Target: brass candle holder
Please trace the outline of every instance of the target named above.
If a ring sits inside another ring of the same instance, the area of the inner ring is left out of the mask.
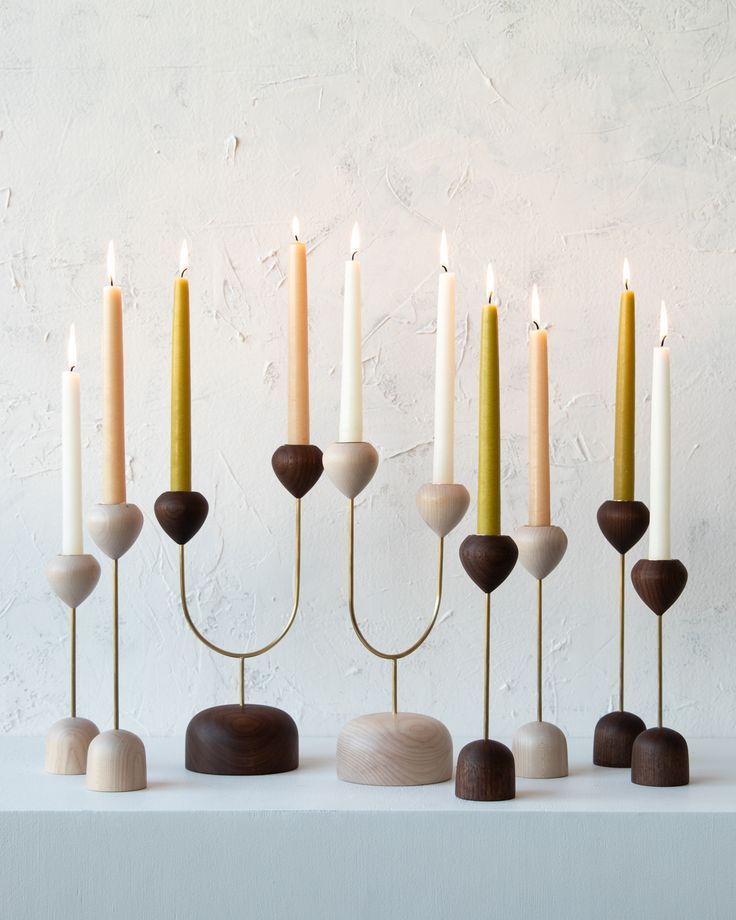
[[[608,500],[601,505],[597,514],[598,525],[607,540],[619,554],[619,709],[606,714],[597,723],[594,736],[593,761],[596,765],[615,768],[630,767],[632,750],[635,739],[646,727],[642,718],[624,709],[625,640],[625,555],[639,542],[649,526],[649,509],[640,501]]]
[[[87,764],[87,788],[93,791],[108,792],[126,792],[147,788],[146,749],[140,738],[132,732],[120,729],[119,694],[119,560],[133,545],[139,536],[143,523],[143,517],[137,505],[123,502],[118,504],[96,504],[87,518],[88,530],[99,549],[113,561],[113,694],[114,728],[97,735],[90,743]]]
[[[337,442],[325,451],[324,465],[327,475],[348,500],[348,606],[351,624],[360,642],[370,653],[392,664],[391,711],[363,715],[352,720],[341,730],[337,744],[337,774],[339,779],[354,783],[385,786],[420,785],[443,782],[451,779],[453,763],[452,739],[446,727],[437,719],[417,713],[400,711],[398,703],[398,662],[410,656],[422,646],[435,626],[441,605],[443,585],[444,539],[457,525],[467,510],[470,501],[467,489],[459,484],[424,484],[417,493],[417,507],[424,520],[438,537],[437,586],[432,616],[425,630],[413,644],[401,651],[389,652],[380,650],[367,640],[359,624],[355,607],[355,499],[371,480],[378,466],[378,454],[368,442]]]
[[[661,787],[687,785],[689,781],[689,755],[687,742],[684,737],[672,729],[663,727],[663,662],[662,629],[664,615],[682,594],[688,579],[687,568],[678,560],[654,560],[642,559],[636,563],[631,574],[631,580],[640,598],[657,615],[658,649],[658,718],[657,727],[648,729],[639,734],[632,745],[631,778],[634,784]]]
[[[291,716],[279,708],[245,702],[245,661],[263,655],[281,642],[291,629],[299,609],[301,564],[301,500],[319,480],[322,472],[322,453],[316,446],[287,444],[278,448],[272,458],[272,467],[278,479],[295,499],[295,547],[294,590],[291,611],[284,627],[272,641],[255,650],[232,651],[215,644],[202,633],[192,620],[186,598],[185,563],[185,546],[197,533],[207,519],[208,503],[202,494],[192,491],[171,491],[163,493],[155,502],[155,513],[161,527],[179,547],[179,581],[182,610],[187,624],[200,642],[217,654],[239,661],[239,703],[211,707],[196,714],[187,727],[185,747],[185,766],[189,771],[220,775],[259,775],[286,772],[297,769],[299,761],[299,746],[297,726]]]
[[[100,567],[96,559],[91,554],[61,554],[54,557],[46,567],[47,580],[55,593],[70,609],[70,716],[54,723],[47,732],[45,746],[45,769],[50,774],[77,775],[86,773],[88,749],[93,738],[99,734],[98,726],[88,719],[77,716],[76,676],[77,672],[76,649],[76,617],[77,609],[95,589],[100,577]]]
[[[527,525],[518,529],[514,536],[519,552],[519,559],[526,570],[537,580],[537,641],[536,645],[537,685],[537,719],[520,727],[515,734],[512,745],[517,776],[528,778],[554,778],[568,776],[568,759],[566,738],[560,728],[549,722],[543,721],[542,623],[542,607],[543,581],[559,564],[567,549],[567,538],[563,530],[556,525],[536,526]]]

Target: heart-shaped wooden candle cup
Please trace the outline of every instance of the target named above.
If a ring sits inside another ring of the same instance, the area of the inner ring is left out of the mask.
[[[314,445],[285,444],[276,449],[272,457],[272,467],[281,484],[297,499],[303,498],[319,480],[323,471],[323,458],[322,451]]]
[[[372,479],[378,467],[379,459],[376,449],[368,442],[335,442],[325,450],[323,461],[325,470],[329,478],[339,491],[346,497],[351,500],[357,497],[369,483]]]
[[[465,538],[459,549],[460,560],[467,574],[485,594],[489,594],[504,582],[515,566],[518,556],[518,549],[513,539],[506,535],[486,535],[474,534]]]
[[[438,537],[443,538],[449,534],[460,522],[468,509],[470,501],[468,490],[462,484],[445,484],[425,483],[418,491],[416,497],[417,508],[424,521],[435,533]]]
[[[637,501],[618,501],[610,500],[603,503],[598,510],[597,519],[600,530],[611,545],[621,554],[625,554],[639,542],[649,526],[649,511],[644,503]]]
[[[155,515],[161,527],[174,542],[180,545],[184,545],[192,539],[203,525],[208,515],[208,502],[201,493],[190,491],[170,491],[161,494],[157,499],[154,506]]]
[[[682,593],[686,585],[688,577],[687,568],[678,560],[655,560],[641,559],[634,566],[631,573],[631,579],[635,589],[640,598],[656,615],[661,616],[674,604]]]

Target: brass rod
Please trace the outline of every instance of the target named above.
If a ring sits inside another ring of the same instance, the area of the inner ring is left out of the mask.
[[[620,601],[619,656],[619,709],[624,712],[624,671],[625,649],[625,554],[620,554],[620,572],[619,585]]]
[[[117,732],[119,728],[119,628],[118,605],[118,559],[113,559],[113,630],[114,652],[114,728]]]
[[[70,631],[71,681],[70,706],[72,719],[76,717],[76,607],[70,607]]]
[[[542,579],[538,579],[537,584],[537,721],[542,722],[542,698],[543,686],[542,655],[543,644],[542,637]]]
[[[485,595],[485,632],[484,655],[484,710],[483,714],[484,734],[484,740],[489,740],[489,718],[490,696],[489,690],[490,670],[490,621],[491,605],[490,592]]]
[[[245,702],[245,660],[242,656],[239,660],[239,672],[240,702],[240,706],[244,708]]]
[[[661,729],[663,722],[663,653],[662,630],[662,616],[657,616],[658,624],[658,725]]]
[[[397,714],[398,709],[397,680],[398,659],[393,657],[392,662],[392,711],[394,715]]]

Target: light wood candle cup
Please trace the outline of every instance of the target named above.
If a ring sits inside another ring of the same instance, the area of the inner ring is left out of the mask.
[[[468,509],[470,501],[468,490],[462,484],[448,484],[426,483],[417,491],[416,502],[419,513],[425,522],[434,532],[440,538],[447,536],[461,521]]]
[[[362,492],[374,476],[378,466],[378,455],[373,445],[367,442],[335,442],[325,450],[322,459],[324,470],[329,478],[342,494],[349,499],[353,499]]]
[[[86,773],[89,743],[100,733],[98,727],[90,720],[79,717],[69,717],[57,721],[48,730],[45,741],[45,771],[51,774],[66,775],[80,775]]]
[[[560,778],[568,775],[568,758],[566,738],[563,732],[554,724],[543,721],[534,721],[521,726],[515,733],[512,744],[512,750],[515,762],[516,776],[526,778]]]
[[[87,774],[86,785],[89,790],[100,792],[127,792],[145,789],[147,784],[146,753],[143,743],[138,736],[128,731],[118,729],[103,732],[93,739],[89,746],[87,760]]]
[[[143,525],[143,515],[138,507],[131,503],[110,504],[95,504],[87,516],[87,526],[93,540],[104,554],[115,561],[119,559],[135,544]]]
[[[46,577],[54,593],[70,608],[76,608],[82,604],[96,587],[100,577],[100,566],[96,559],[90,554],[77,554],[73,555],[57,555],[51,559],[46,568]]]
[[[519,560],[524,568],[536,579],[543,580],[555,569],[564,556],[568,543],[565,532],[559,527],[554,525],[544,526],[533,526],[527,525],[518,528],[514,534],[514,540],[517,545],[519,553]]]

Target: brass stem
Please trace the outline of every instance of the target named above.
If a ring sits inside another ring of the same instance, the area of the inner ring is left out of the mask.
[[[397,678],[398,659],[393,657],[392,662],[392,711],[394,715],[397,714],[398,708]]]
[[[71,667],[71,688],[70,701],[71,717],[76,718],[76,607],[70,607],[70,653],[71,659],[70,663]]]
[[[489,719],[490,697],[489,689],[490,673],[490,629],[491,597],[489,592],[485,597],[485,631],[484,654],[484,711],[483,715],[484,735],[484,740],[489,740]]]
[[[392,712],[397,713],[397,662],[415,652],[425,641],[433,630],[437,620],[441,604],[443,588],[444,538],[439,538],[438,551],[438,561],[435,602],[431,619],[428,626],[415,643],[402,651],[390,653],[380,651],[367,640],[360,627],[355,609],[355,579],[354,575],[355,551],[355,506],[354,499],[349,499],[348,555],[348,604],[351,623],[356,634],[360,641],[367,650],[378,658],[392,661],[393,665],[392,678]]]
[[[661,729],[663,722],[663,659],[662,624],[663,616],[657,616],[658,624],[658,725]]]
[[[537,584],[537,721],[542,722],[542,698],[543,686],[542,655],[543,644],[542,637],[542,579],[538,579]]]
[[[118,559],[113,559],[113,632],[114,654],[114,728],[117,732],[119,728],[119,627],[118,604]]]
[[[619,709],[624,712],[624,671],[625,649],[625,554],[620,554],[620,576],[619,580],[620,602],[620,625],[619,648]]]
[[[200,632],[191,617],[186,598],[185,557],[184,545],[180,545],[179,562],[179,576],[181,604],[185,619],[191,630],[202,643],[211,650],[226,657],[240,659],[240,703],[244,706],[244,660],[257,657],[269,651],[281,641],[290,630],[296,618],[299,606],[300,598],[301,564],[301,500],[296,498],[295,507],[295,553],[293,599],[290,614],[286,624],[279,634],[269,643],[253,651],[231,651],[215,644]]]

